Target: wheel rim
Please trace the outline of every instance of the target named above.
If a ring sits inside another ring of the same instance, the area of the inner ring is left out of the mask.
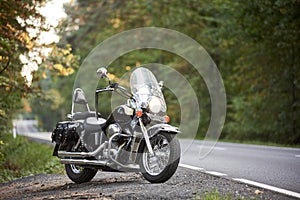
[[[80,169],[82,168],[73,164],[70,164],[71,169],[74,173],[79,174],[82,170]]]
[[[170,153],[170,145],[166,137],[162,135],[157,135],[156,137],[151,140],[151,145],[153,149],[154,155],[155,156],[151,156],[147,148],[147,146],[142,156],[142,161],[146,172],[150,175],[155,176],[161,173],[167,166],[169,161]]]

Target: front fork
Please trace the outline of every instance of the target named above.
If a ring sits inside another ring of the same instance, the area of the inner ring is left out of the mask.
[[[139,122],[143,135],[145,139],[146,145],[151,156],[154,156],[154,154],[150,141],[147,131],[146,127],[143,125],[141,118],[139,118]]]

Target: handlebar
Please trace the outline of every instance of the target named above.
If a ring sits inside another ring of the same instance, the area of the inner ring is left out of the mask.
[[[119,84],[117,83],[113,83],[111,84],[107,87],[114,88],[115,89],[119,87]]]
[[[133,98],[133,94],[125,88],[121,86],[117,83],[113,83],[108,86],[104,88],[97,88],[95,92],[95,105],[96,113],[98,113],[98,94],[102,92],[113,91],[117,92],[120,95],[126,98],[130,98],[131,99]],[[96,116],[97,118],[99,117],[97,116]]]
[[[126,98],[130,98],[130,100],[133,96],[132,93],[125,88],[116,83],[115,87],[114,85],[115,92],[116,92],[120,95]]]
[[[100,88],[96,89],[95,94],[97,94],[103,92],[110,91],[114,91],[121,95],[126,97],[127,98],[131,98],[133,97],[132,93],[125,88],[121,86],[117,83],[114,83],[104,88]]]

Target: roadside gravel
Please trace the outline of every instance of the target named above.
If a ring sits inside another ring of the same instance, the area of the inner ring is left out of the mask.
[[[90,183],[76,184],[72,183],[65,175],[46,175],[44,174],[31,176],[0,184],[0,199],[205,199],[206,196],[218,193],[220,197],[227,197],[230,199],[281,199],[294,199],[294,198],[273,192],[250,186],[224,178],[215,177],[204,173],[183,168],[180,167],[172,178],[164,184],[151,184],[142,178],[141,174],[135,173],[117,173],[99,172],[95,178]]]

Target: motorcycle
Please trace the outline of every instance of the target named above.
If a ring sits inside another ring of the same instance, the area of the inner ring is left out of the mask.
[[[53,154],[59,158],[61,163],[65,165],[65,169],[68,177],[76,183],[81,183],[90,181],[96,174],[98,170],[114,172],[140,172],[146,180],[152,183],[162,183],[170,179],[175,172],[178,166],[180,158],[180,145],[178,140],[175,136],[181,132],[178,128],[168,124],[170,118],[166,115],[166,105],[162,91],[163,86],[162,82],[158,83],[152,72],[146,68],[140,67],[133,71],[130,77],[130,91],[116,83],[113,84],[107,73],[106,68],[98,68],[97,73],[99,79],[108,79],[108,86],[101,88],[97,88],[95,92],[95,111],[91,111],[82,89],[78,88],[74,90],[71,113],[68,115],[69,121],[58,122],[52,134],[52,142],[56,142]],[[98,95],[104,92],[114,92],[126,98],[126,103],[115,108],[107,119],[102,118],[98,110]],[[81,105],[86,107],[86,110],[79,112],[74,112],[74,105]]]

